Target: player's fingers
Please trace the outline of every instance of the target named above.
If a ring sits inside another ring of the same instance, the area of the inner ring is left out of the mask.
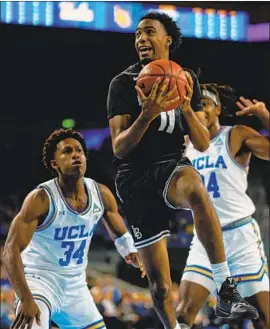
[[[187,77],[188,84],[192,89],[193,87],[193,80],[191,75],[188,71],[184,71],[185,73],[186,79]]]
[[[239,96],[241,97],[239,98],[242,103],[246,106],[252,105],[252,103],[250,99],[244,98],[243,96]]]
[[[178,102],[180,98],[181,97],[177,96],[171,100],[165,102],[163,108],[165,109],[169,107],[174,104],[178,103]]]
[[[38,311],[35,318],[38,325],[41,326],[41,321],[40,317],[41,313],[39,309]]]
[[[259,102],[258,100],[254,99],[253,100],[254,105],[255,104]]]
[[[244,110],[238,111],[236,113],[236,115],[239,116],[249,115],[250,116],[254,114],[253,111],[254,110],[250,107],[247,107],[243,109]]]
[[[30,318],[32,319],[28,322],[27,329],[31,329],[33,325],[34,319],[35,318]],[[39,323],[39,325],[40,325],[40,324]]]
[[[16,317],[11,327],[11,329],[15,329],[17,324],[20,320],[21,314],[21,312],[19,312]]]
[[[135,88],[137,92],[139,98],[141,102],[145,101],[146,97],[143,92],[141,88],[139,86],[135,86]]]
[[[14,325],[14,329],[17,329],[21,328],[21,325],[24,319],[24,314],[21,312],[18,320],[15,326]]]
[[[25,315],[22,322],[20,326],[20,328],[25,329],[25,326],[30,322],[32,322],[30,321],[34,318],[28,315]]]
[[[245,107],[241,102],[237,101],[236,104],[240,110],[243,110],[241,111],[245,110]]]
[[[156,98],[157,91],[159,86],[161,82],[161,78],[159,77],[158,77],[153,85],[150,93],[149,98],[153,100]]]
[[[165,101],[171,98],[171,97],[175,92],[177,88],[177,87],[175,84],[172,89],[168,91],[164,97],[164,99]]]
[[[165,80],[160,86],[157,93],[156,98],[156,102],[159,103],[160,103],[160,102],[162,98],[165,94],[168,88],[169,80],[170,79],[165,79]]]

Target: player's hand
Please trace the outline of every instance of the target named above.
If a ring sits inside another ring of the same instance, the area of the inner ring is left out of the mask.
[[[36,319],[37,324],[41,327],[40,315],[40,311],[38,307],[33,298],[29,298],[21,303],[19,308],[18,313],[11,327],[11,329],[31,329],[34,321]]]
[[[193,93],[193,80],[191,75],[189,72],[185,71],[186,79],[187,77],[187,82],[188,82],[186,86],[187,91],[187,95],[185,96],[184,97],[184,101],[182,107],[181,105],[181,110],[183,113],[192,111],[191,102],[192,97]]]
[[[165,79],[161,84],[161,78],[157,78],[150,92],[149,96],[145,96],[142,90],[139,86],[135,86],[139,98],[142,105],[142,111],[144,115],[150,122],[154,120],[157,116],[159,116],[161,112],[171,105],[175,103],[179,100],[179,96],[169,100],[175,91],[176,89],[176,85],[171,91],[166,92],[169,83],[169,79]]]
[[[236,102],[236,103],[240,111],[237,111],[236,114],[238,116],[251,116],[255,115],[255,116],[259,115],[263,112],[267,111],[267,109],[265,103],[254,99],[253,101],[250,100],[242,96],[238,99],[241,100]]]
[[[135,267],[140,269],[141,273],[141,278],[144,278],[146,274],[142,263],[139,255],[136,251],[135,253],[131,253],[126,256],[125,259],[126,263],[129,264],[133,265]]]

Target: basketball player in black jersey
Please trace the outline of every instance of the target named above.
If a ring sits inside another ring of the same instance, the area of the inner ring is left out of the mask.
[[[216,314],[224,317],[239,316],[258,317],[257,311],[243,300],[237,292],[235,284],[231,279],[225,256],[221,230],[218,219],[200,177],[187,158],[182,157],[184,139],[184,135],[188,135],[197,150],[204,151],[209,147],[209,133],[205,125],[204,113],[202,110],[200,88],[196,75],[190,69],[187,75],[189,83],[187,96],[183,105],[179,108],[166,113],[161,111],[169,104],[170,93],[165,93],[168,81],[161,83],[157,80],[147,98],[139,87],[135,87],[137,76],[144,65],[156,59],[169,59],[169,54],[181,44],[181,33],[175,22],[167,14],[149,13],[140,19],[135,36],[135,46],[140,61],[115,77],[110,84],[107,103],[108,116],[111,132],[113,149],[118,168],[116,179],[117,194],[122,203],[129,226],[146,271],[155,308],[166,329],[175,329],[184,328],[185,324],[180,326],[176,319],[171,296],[171,283],[169,262],[165,237],[170,234],[169,221],[173,214],[173,209],[190,208],[193,212],[195,225],[198,235],[208,253],[219,294]]]

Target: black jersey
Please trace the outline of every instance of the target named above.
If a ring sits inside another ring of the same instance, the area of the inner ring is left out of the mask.
[[[151,124],[139,143],[131,153],[121,160],[116,160],[121,163],[134,163],[138,164],[149,163],[161,160],[165,156],[171,154],[182,154],[184,150],[184,135],[188,134],[188,128],[180,107],[174,110],[166,112],[162,112]],[[139,62],[114,77],[110,84],[107,101],[107,107],[108,119],[118,115],[129,114],[133,123],[141,112],[141,108],[135,87],[136,83],[136,79],[142,67]],[[194,82],[194,88],[191,103],[192,108],[195,112],[202,110],[200,85],[197,78],[193,71],[189,70]]]

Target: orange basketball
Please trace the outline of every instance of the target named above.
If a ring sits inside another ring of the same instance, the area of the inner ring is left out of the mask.
[[[167,78],[169,78],[168,88],[166,92],[172,89],[176,85],[177,88],[169,100],[179,96],[179,100],[175,102],[163,111],[169,111],[175,109],[184,102],[184,96],[186,96],[187,92],[186,88],[187,80],[185,73],[182,67],[176,63],[170,60],[160,59],[151,62],[144,67],[139,74],[136,85],[140,87],[147,97],[150,93],[153,85],[158,77],[162,77],[161,83]]]

